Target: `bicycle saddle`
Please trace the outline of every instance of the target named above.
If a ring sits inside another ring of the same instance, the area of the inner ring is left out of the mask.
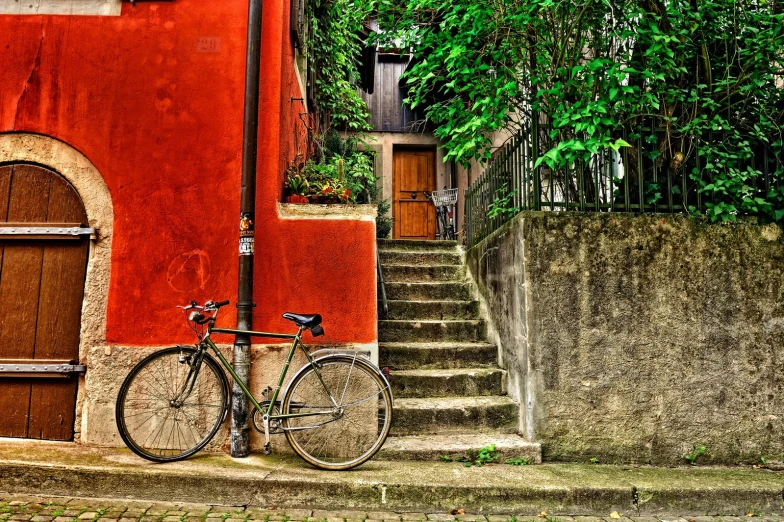
[[[286,312],[281,316],[284,318],[292,321],[299,326],[303,326],[307,328],[312,328],[321,324],[322,318],[320,314],[306,315],[291,313]]]

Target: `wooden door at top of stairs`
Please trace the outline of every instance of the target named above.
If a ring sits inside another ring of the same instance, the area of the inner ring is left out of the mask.
[[[393,207],[394,227],[393,238],[419,240],[435,239],[435,207],[425,194],[431,192],[435,189],[435,155],[434,150],[418,149],[395,149],[394,154],[393,197]]]
[[[31,364],[30,360],[69,361],[78,362],[78,353],[82,305],[89,238],[59,239],[13,239],[3,236],[0,240],[0,361],[14,360]],[[69,440],[73,438],[78,377],[73,375],[31,374],[22,378],[0,372],[0,436],[56,440]],[[0,166],[0,226],[6,223],[22,223],[45,227],[54,224],[73,226],[87,226],[87,217],[81,199],[73,187],[57,173],[38,166],[23,164]]]

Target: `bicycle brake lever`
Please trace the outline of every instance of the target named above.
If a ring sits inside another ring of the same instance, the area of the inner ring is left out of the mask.
[[[186,311],[192,309],[202,310],[205,308],[203,307],[197,306],[196,301],[192,301],[190,305],[186,306],[176,305],[176,308],[178,308]]]

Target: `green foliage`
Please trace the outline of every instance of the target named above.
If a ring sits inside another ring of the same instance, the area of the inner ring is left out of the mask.
[[[478,466],[482,466],[486,464],[490,464],[497,463],[500,458],[500,453],[496,451],[495,443],[477,450],[470,449],[465,456],[460,456],[453,458],[448,455],[441,455],[440,459],[444,462],[461,462],[465,467]],[[508,465],[519,466],[529,465],[529,460],[524,457],[517,458],[507,459],[504,463]]]
[[[684,459],[689,462],[690,465],[694,466],[697,459],[699,457],[707,451],[707,447],[704,445],[692,445],[692,449],[690,453],[684,455]]]
[[[359,34],[368,13],[357,0],[312,0],[307,3],[310,22],[310,32],[306,47],[311,66],[316,69],[316,107],[321,114],[323,129],[344,128],[350,131],[361,131],[370,129],[368,122],[369,115],[366,103],[359,95],[357,89],[359,60],[363,44]]]
[[[509,188],[508,183],[504,183],[500,188],[495,191],[496,194],[494,200],[489,204],[487,215],[488,218],[494,218],[500,216],[507,218],[514,217],[521,209],[512,206],[512,201],[517,190],[510,191]]]
[[[600,462],[598,458],[597,457],[593,457],[589,459],[589,462],[593,464],[598,464]]]
[[[480,466],[497,462],[500,457],[500,453],[495,450],[495,444],[490,445],[479,449],[480,450],[469,449],[466,456],[461,456],[454,459],[457,462],[462,462],[465,467]]]
[[[367,106],[358,93],[357,86],[359,61],[363,45],[360,33],[367,16],[356,0],[311,0],[306,3],[306,13],[309,23],[304,48],[311,69],[315,70],[316,96],[313,118],[305,120],[308,136],[306,152],[299,154],[289,169],[286,185],[293,194],[321,197],[347,202],[368,203],[375,202],[376,190],[372,154],[357,149],[363,131],[369,129]],[[347,131],[348,137],[342,137],[337,130]]]
[[[293,175],[288,177],[287,181],[287,185],[290,190],[292,194],[301,195],[307,194],[309,187],[309,182],[302,175],[298,174]]]
[[[376,237],[380,239],[385,239],[389,237],[393,226],[393,219],[389,214],[391,207],[389,200],[382,200],[378,202],[378,214],[376,218]]]
[[[716,221],[731,221],[746,213],[774,221],[784,221],[784,89],[781,84],[784,67],[784,12],[780,3],[754,0],[621,0],[562,2],[541,0],[363,0],[378,9],[381,44],[413,49],[414,62],[404,77],[411,108],[422,107],[446,150],[446,157],[467,164],[471,160],[487,160],[491,155],[491,136],[498,130],[516,131],[529,125],[533,118],[548,125],[540,137],[536,164],[562,181],[600,154],[622,153],[628,160],[624,172],[629,182],[642,187],[645,202],[661,202],[664,187],[652,177],[655,169],[669,168],[677,182],[697,189],[708,206],[692,210]],[[770,172],[770,190],[761,179],[764,171]]]
[[[358,149],[359,139],[354,136],[343,138],[336,132],[332,131],[322,138],[320,161],[308,160],[300,168],[294,167],[290,168],[286,185],[292,193],[311,196],[318,195],[330,195],[337,198],[345,194],[345,200],[360,203],[373,203],[377,191],[372,156],[372,152]]]

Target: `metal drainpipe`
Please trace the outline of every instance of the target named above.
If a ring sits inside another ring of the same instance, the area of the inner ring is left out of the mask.
[[[237,302],[237,329],[250,330],[252,326],[254,238],[256,172],[261,44],[262,0],[249,0],[246,66],[241,190],[238,298]],[[237,383],[233,383],[232,395],[231,452],[231,457],[247,457],[250,451],[249,442],[249,410],[247,398]],[[246,335],[236,335],[235,340],[233,358],[233,367],[239,378],[247,385],[249,377],[250,355],[250,337]]]

